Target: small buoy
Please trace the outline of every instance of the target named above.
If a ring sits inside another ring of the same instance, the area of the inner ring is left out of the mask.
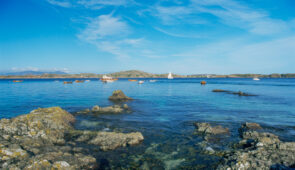
[[[201,83],[200,81],[201,85],[206,85],[206,81],[201,81]]]

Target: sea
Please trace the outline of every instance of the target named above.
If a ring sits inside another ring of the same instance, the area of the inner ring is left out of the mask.
[[[140,131],[145,138],[142,144],[117,149],[113,151],[104,152],[94,149],[89,153],[95,156],[103,169],[143,169],[149,167],[153,169],[215,169],[221,159],[218,155],[208,154],[208,151],[219,151],[226,150],[233,143],[239,141],[238,128],[245,122],[252,122],[259,123],[265,130],[278,135],[282,141],[295,141],[295,79],[269,78],[263,78],[258,81],[247,78],[176,78],[171,80],[165,79],[155,79],[157,82],[151,82],[146,78],[139,78],[145,83],[131,82],[123,78],[111,83],[103,83],[98,79],[90,78],[88,82],[68,84],[63,84],[63,81],[73,81],[78,79],[25,79],[20,83],[15,83],[8,79],[0,79],[0,118],[12,118],[39,108],[58,106],[73,114],[84,109],[91,109],[94,105],[109,106],[115,104],[107,99],[114,90],[121,90],[128,96],[135,100],[124,102],[132,109],[131,113],[98,115],[100,116],[82,115],[76,116],[75,129],[126,132]],[[194,122],[207,122],[213,125],[219,125],[229,128],[230,134],[227,138],[220,141],[205,143],[203,137],[195,132]],[[253,94],[253,96],[242,96],[225,93],[216,93],[211,91],[215,89],[220,89]],[[202,80],[207,82],[206,86],[200,84]]]

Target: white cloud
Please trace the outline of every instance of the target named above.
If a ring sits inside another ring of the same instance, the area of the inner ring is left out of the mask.
[[[100,9],[109,6],[126,6],[132,4],[134,4],[133,0],[47,0],[48,3],[55,5],[67,8],[72,7],[83,7],[91,9]]]
[[[130,31],[131,28],[128,25],[128,24],[118,18],[114,17],[110,15],[101,15],[91,20],[87,25],[86,29],[81,33],[77,36],[81,39],[90,42],[100,40],[105,38],[120,37],[127,35]]]
[[[77,3],[86,7],[89,8],[97,9],[101,8],[105,6],[124,6],[130,3],[130,1],[128,0],[79,0]]]
[[[31,71],[35,71],[50,72],[54,72],[59,71],[63,72],[68,73],[70,72],[68,68],[61,68],[63,69],[56,68],[44,69],[40,69],[36,67],[32,67],[31,66],[23,68],[13,67],[11,68],[11,72],[16,72]]]
[[[184,6],[177,6],[167,7],[159,6],[155,6],[155,8],[152,12],[153,14],[151,15],[154,15],[160,18],[164,24],[171,25],[172,23],[172,25],[177,23],[177,20],[185,18],[185,16],[192,14],[192,9]]]
[[[102,51],[107,52],[116,56],[120,59],[124,59],[129,58],[133,50],[141,45],[144,40],[143,38],[127,38],[132,32],[132,30],[127,23],[120,18],[119,17],[115,17],[111,15],[100,15],[89,22],[86,27],[81,33],[77,35],[79,39],[86,42],[94,45]]]
[[[72,6],[72,5],[69,1],[65,0],[60,1],[62,0],[47,0],[47,2],[49,2],[51,4],[63,7],[68,8]]]

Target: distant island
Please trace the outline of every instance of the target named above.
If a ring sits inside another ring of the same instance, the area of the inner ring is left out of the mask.
[[[147,72],[136,70],[129,70],[127,71],[123,71],[106,74],[85,73],[75,74],[69,74],[62,72],[52,72],[48,73],[44,72],[33,72],[35,71],[23,72],[11,73],[4,75],[0,75],[0,79],[30,79],[63,78],[100,78],[104,75],[110,76],[116,78],[167,78],[168,74],[169,73],[163,74],[147,73]],[[255,77],[262,78],[295,78],[295,73],[291,73],[283,74],[276,73],[272,74],[231,74],[227,75],[211,74],[199,74],[183,75],[173,74],[173,77],[178,78],[251,78]]]

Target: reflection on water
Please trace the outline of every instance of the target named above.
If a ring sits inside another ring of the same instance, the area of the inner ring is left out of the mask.
[[[120,89],[135,100],[127,102],[133,112],[126,114],[92,116],[82,115],[77,116],[76,128],[81,129],[124,132],[141,131],[146,139],[141,145],[118,149],[114,151],[106,152],[96,151],[94,147],[90,149],[91,154],[95,155],[102,168],[109,169],[117,167],[148,169],[152,167],[156,169],[188,169],[188,167],[203,168],[214,168],[220,158],[217,154],[207,154],[212,150],[217,151],[225,148],[224,143],[229,143],[238,140],[237,129],[241,123],[246,121],[259,123],[269,131],[277,134],[284,140],[294,140],[295,134],[295,79],[263,79],[259,81],[252,81],[252,79],[206,79],[208,84],[204,86],[199,85],[200,79],[160,79],[152,83],[148,81],[140,85],[135,82],[131,82],[126,79],[122,79],[113,83],[104,84],[94,79],[86,83],[63,84],[61,79],[58,83],[54,80],[26,80],[22,83],[13,83],[7,80],[0,80],[0,117],[8,118],[23,114],[40,107],[60,106],[68,111],[73,113],[85,109],[90,108],[95,105],[104,106],[113,105],[108,99],[113,90]],[[232,134],[220,143],[203,143],[202,137],[194,135],[193,121],[206,121],[228,127]],[[210,92],[214,89],[221,89],[245,92],[258,95],[251,97],[239,96]]]

